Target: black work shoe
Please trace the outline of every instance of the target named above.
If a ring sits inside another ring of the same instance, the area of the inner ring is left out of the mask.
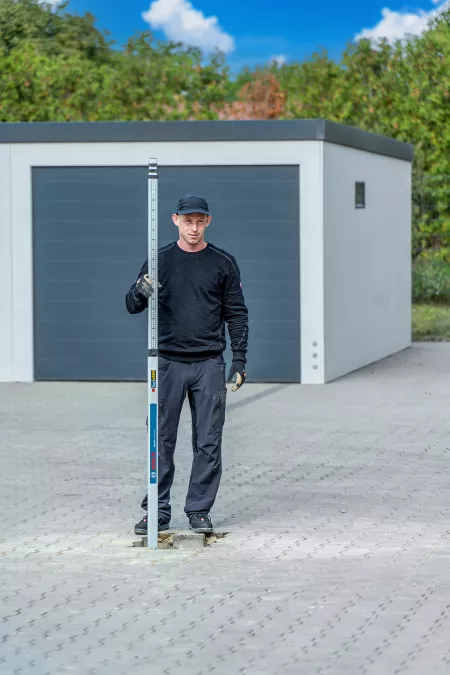
[[[139,523],[135,525],[134,532],[138,535],[147,535],[148,530],[147,523],[147,515],[145,515]],[[164,521],[163,519],[159,518],[158,521],[158,531],[169,530],[169,523]]]
[[[210,518],[207,513],[193,513],[189,515],[189,519],[190,529],[197,533],[213,533],[213,526]]]

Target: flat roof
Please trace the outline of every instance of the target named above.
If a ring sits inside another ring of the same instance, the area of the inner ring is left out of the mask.
[[[0,123],[0,143],[85,143],[144,142],[259,141],[310,141],[319,140],[412,162],[414,154],[413,145],[384,136],[364,131],[360,129],[322,119],[300,119],[296,120],[195,121],[139,121],[123,122],[119,121],[97,122],[34,122]]]

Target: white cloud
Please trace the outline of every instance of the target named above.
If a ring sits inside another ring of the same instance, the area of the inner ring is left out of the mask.
[[[287,60],[286,56],[283,54],[281,54],[279,55],[274,56],[270,59],[270,63],[274,63],[279,66],[281,66],[285,64]]]
[[[230,35],[224,32],[218,24],[217,16],[205,17],[201,11],[196,10],[188,0],[154,0],[146,12],[142,12],[142,18],[154,29],[159,29],[163,31],[168,39],[201,48],[205,52],[212,51],[217,48],[226,53],[234,51],[234,40]]]
[[[416,13],[397,12],[393,11],[388,8],[383,8],[381,12],[383,18],[373,28],[365,29],[355,36],[355,40],[366,38],[376,41],[382,38],[386,38],[391,43],[397,40],[402,40],[412,35],[420,35],[427,29],[429,21],[446,9],[450,7],[450,0],[432,0],[433,4],[438,8],[427,11],[421,9]]]
[[[63,0],[39,0],[41,5],[49,5],[53,8],[55,8],[62,4]]]

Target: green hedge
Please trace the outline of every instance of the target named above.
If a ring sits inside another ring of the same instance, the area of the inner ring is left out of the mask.
[[[419,258],[413,264],[412,289],[413,302],[427,302],[450,303],[450,265],[438,255]]]
[[[450,306],[425,304],[417,304],[412,306],[412,335],[414,341],[450,341]]]

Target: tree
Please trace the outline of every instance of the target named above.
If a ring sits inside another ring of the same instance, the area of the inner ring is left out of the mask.
[[[68,5],[68,1],[54,9],[48,4],[42,3],[38,0],[0,0],[0,50],[7,55],[13,50],[21,47],[23,43],[33,44],[37,52],[51,56],[79,54],[95,62],[108,62],[111,52],[110,46],[115,42],[106,39],[106,33],[101,33],[94,25],[94,16],[88,13],[83,16],[77,16],[64,11]]]
[[[246,82],[237,93],[237,100],[224,105],[218,112],[219,119],[228,120],[262,119],[266,120],[273,119],[277,119],[283,115],[284,111],[286,96],[274,74],[262,71],[255,77]]]
[[[130,39],[122,50],[115,49],[95,27],[92,14],[79,17],[63,11],[67,4],[54,11],[36,0],[0,0],[0,121],[103,120],[211,119],[217,117],[216,110],[230,94],[228,69],[222,54],[214,52],[206,62],[199,50],[176,43],[155,43],[151,33],[142,33]]]

